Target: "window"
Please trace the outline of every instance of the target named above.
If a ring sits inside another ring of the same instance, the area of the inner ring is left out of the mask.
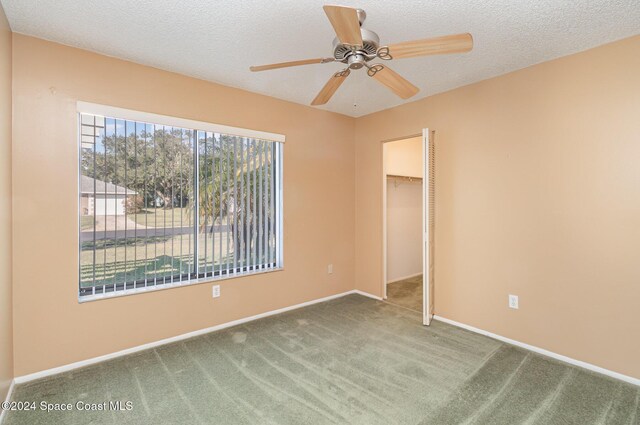
[[[80,261],[79,292],[81,300],[167,287],[282,268],[282,136],[103,107],[114,114],[79,112],[80,128],[79,219],[80,231]],[[91,111],[96,107],[85,107]]]

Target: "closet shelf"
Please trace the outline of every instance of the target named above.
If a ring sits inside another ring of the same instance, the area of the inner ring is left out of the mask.
[[[421,177],[406,176],[394,175],[387,175],[388,180],[389,179],[412,182],[413,181],[421,181],[424,179]]]

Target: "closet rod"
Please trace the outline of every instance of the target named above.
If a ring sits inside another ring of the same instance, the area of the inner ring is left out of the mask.
[[[387,178],[390,178],[396,180],[411,181],[409,182],[416,181],[421,181],[424,179],[420,177],[405,176],[395,175],[387,175]]]

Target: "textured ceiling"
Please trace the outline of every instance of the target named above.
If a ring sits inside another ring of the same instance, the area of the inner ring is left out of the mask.
[[[253,73],[247,69],[251,65],[327,56],[331,56],[331,44],[334,34],[322,8],[329,0],[188,0],[1,0],[13,31],[168,70],[308,105],[333,72],[341,69],[342,64],[333,63]],[[392,67],[420,88],[420,94],[405,102],[367,76],[363,70],[353,72],[334,97],[321,108],[353,116],[360,116],[464,85],[640,33],[640,0],[482,0],[379,0],[336,3],[365,9],[368,16],[364,27],[377,32],[383,44],[470,31],[476,44],[472,53],[393,60]]]

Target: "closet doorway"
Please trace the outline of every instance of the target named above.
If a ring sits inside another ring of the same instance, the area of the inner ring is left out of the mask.
[[[423,314],[423,324],[428,325],[431,318],[431,283],[433,275],[431,238],[433,223],[432,214],[433,187],[432,158],[433,154],[432,135],[426,129],[423,135],[385,142],[383,148],[383,271],[384,298],[387,302]]]

